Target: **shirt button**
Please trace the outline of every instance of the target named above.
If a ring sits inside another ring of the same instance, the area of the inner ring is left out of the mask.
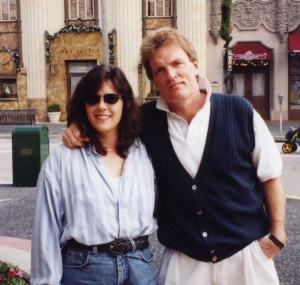
[[[202,213],[202,210],[198,210],[197,213],[197,215],[200,215],[198,216],[202,215],[203,211]]]
[[[192,190],[197,190],[197,185],[192,185]]]
[[[213,263],[214,262],[216,262],[218,258],[215,256],[212,258]]]
[[[207,232],[204,232],[203,231],[202,236],[206,238],[208,236]]]

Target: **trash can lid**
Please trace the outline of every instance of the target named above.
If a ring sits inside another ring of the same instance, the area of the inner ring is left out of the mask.
[[[44,133],[48,134],[48,127],[46,126],[37,126],[25,127],[21,126],[23,127],[14,127],[12,130],[12,136],[25,135],[33,135]]]

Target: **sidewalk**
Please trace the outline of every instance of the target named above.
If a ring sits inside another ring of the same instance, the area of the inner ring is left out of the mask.
[[[20,267],[23,271],[25,276],[29,276],[30,272],[31,244],[31,240],[4,236],[0,236],[0,261],[11,263]],[[66,123],[51,124],[49,123],[36,123],[36,126],[47,126],[49,131],[49,137],[52,141],[54,139],[58,141],[61,140],[61,137],[66,127]],[[12,135],[12,131],[14,127],[30,127],[27,125],[0,125],[0,139],[11,139]]]
[[[37,127],[42,126],[47,126],[49,131],[49,137],[57,137],[57,136],[61,137],[66,127],[66,123],[64,122],[54,124],[46,122],[41,123],[40,122],[36,123],[36,125]],[[11,138],[13,128],[18,127],[32,127],[28,125],[0,125],[0,138]]]
[[[20,268],[21,268],[24,273],[25,277],[29,276],[30,274],[30,269],[31,247],[31,241],[29,240],[17,238],[9,237],[1,237],[0,235],[0,261],[2,261],[16,265]]]
[[[275,140],[275,141],[282,142],[280,141],[285,141],[285,136],[286,132],[290,130],[290,127],[297,128],[300,126],[300,120],[296,121],[287,120],[282,122],[282,133],[280,133],[280,121],[272,121],[268,120],[270,121],[265,121],[271,133]]]

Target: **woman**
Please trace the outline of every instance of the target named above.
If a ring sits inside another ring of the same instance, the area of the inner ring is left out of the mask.
[[[76,123],[83,135],[89,137],[90,141],[84,148],[69,149],[62,145],[53,150],[41,170],[37,187],[37,202],[32,244],[32,261],[31,284],[140,284],[156,284],[156,279],[151,250],[149,248],[148,236],[157,229],[156,221],[153,215],[155,194],[154,189],[154,173],[144,146],[137,137],[139,129],[138,109],[134,100],[131,87],[122,71],[116,66],[101,65],[94,68],[80,81],[68,106],[68,124]]]

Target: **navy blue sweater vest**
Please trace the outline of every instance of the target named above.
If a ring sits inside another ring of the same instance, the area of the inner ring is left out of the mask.
[[[269,221],[264,206],[264,199],[262,184],[258,181],[252,161],[252,154],[255,144],[253,125],[253,108],[247,100],[235,95],[211,94],[211,111],[208,132],[203,157],[195,179],[191,178],[177,158],[169,136],[166,112],[156,109],[154,101],[141,106],[142,114],[142,128],[141,137],[151,155],[157,179],[158,191],[158,202],[157,215],[159,228],[158,233],[158,239],[164,246],[181,252],[197,260],[209,262],[217,262],[226,258],[241,250],[253,241],[269,233]]]

